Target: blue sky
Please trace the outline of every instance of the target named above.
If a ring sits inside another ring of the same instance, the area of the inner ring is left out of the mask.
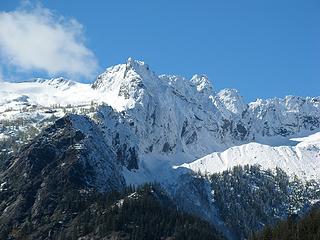
[[[63,17],[69,20],[64,26],[74,19],[82,25],[80,38],[86,38],[80,42],[86,48],[79,63],[82,67],[87,64],[83,59],[91,58],[92,71],[83,72],[83,76],[79,77],[82,81],[90,81],[98,73],[108,66],[124,62],[130,56],[147,62],[155,72],[160,74],[164,73],[177,74],[190,78],[194,73],[205,73],[213,82],[214,88],[218,90],[224,88],[237,88],[248,102],[257,98],[280,97],[287,95],[320,96],[320,2],[316,0],[276,0],[261,1],[253,0],[243,0],[217,1],[213,0],[199,1],[175,1],[171,0],[155,1],[105,1],[47,0],[41,2],[43,8],[49,9],[55,17],[49,21]],[[5,77],[15,79],[11,76],[26,77],[52,75],[63,75],[64,71],[63,67],[48,71],[29,65],[25,62],[23,66],[17,67],[14,62],[8,65],[2,56],[2,73]],[[1,0],[0,7],[1,12],[11,12],[21,8],[21,1],[9,0]],[[79,68],[75,67],[74,72]]]

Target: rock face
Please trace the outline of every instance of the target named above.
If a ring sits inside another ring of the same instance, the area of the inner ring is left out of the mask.
[[[320,128],[320,101],[319,97],[313,98],[308,97],[306,98],[292,96],[288,96],[283,99],[273,98],[275,99],[262,100],[260,99],[255,102],[249,104],[249,112],[255,117],[251,124],[252,128],[251,134],[266,136],[274,136],[278,135],[283,136],[288,136],[307,130],[307,131],[312,131]]]
[[[44,130],[43,133],[26,146],[14,157],[8,160],[6,170],[1,173],[1,186],[0,197],[1,203],[0,207],[1,211],[0,220],[1,231],[5,231],[6,226],[11,226],[15,224],[19,224],[19,218],[23,222],[27,216],[31,222],[44,221],[45,216],[51,216],[64,195],[69,191],[90,191],[90,189],[106,192],[113,190],[122,190],[125,186],[125,182],[120,170],[120,166],[116,160],[116,156],[112,149],[107,145],[99,128],[90,120],[86,117],[74,115],[70,115],[56,121],[54,125]]]
[[[138,138],[135,133],[134,122],[127,119],[124,112],[120,114],[116,112],[109,106],[105,105],[102,105],[98,107],[95,117],[96,120],[102,130],[105,140],[109,146],[111,146],[116,156],[117,162],[124,166],[129,170],[134,169],[138,169],[138,155],[139,151],[138,142]]]

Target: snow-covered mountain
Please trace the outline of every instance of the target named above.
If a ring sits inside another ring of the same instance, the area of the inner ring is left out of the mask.
[[[208,166],[201,167],[210,172],[221,171],[238,164],[258,163],[272,168],[277,166],[287,169],[289,173],[304,173],[310,177],[318,176],[317,169],[317,148],[294,146],[290,138],[306,136],[320,130],[320,98],[289,96],[283,99],[277,98],[257,101],[246,104],[237,90],[231,89],[215,90],[212,84],[205,75],[196,74],[189,80],[179,76],[169,75],[156,75],[146,63],[129,58],[126,63],[107,68],[105,72],[98,76],[94,84],[83,84],[61,78],[48,80],[40,79],[19,83],[0,83],[0,119],[6,120],[25,119],[32,119],[32,124],[37,127],[37,123],[54,116],[61,117],[69,112],[85,114],[95,119],[104,130],[105,134],[112,136],[113,145],[117,145],[117,156],[128,169],[140,169],[126,173],[127,182],[136,183],[151,180],[161,181],[171,177],[171,171],[175,171],[173,166],[190,163],[190,169],[198,169],[198,162]],[[2,130],[3,138],[11,134],[7,131]]]
[[[92,163],[96,170],[96,189],[103,189],[103,179],[109,179],[115,175],[121,184],[123,178],[127,184],[139,184],[156,181],[161,183],[172,197],[181,203],[182,209],[199,215],[223,229],[226,235],[232,236],[223,219],[219,219],[219,210],[214,202],[209,181],[192,176],[190,173],[218,173],[238,165],[259,164],[264,170],[281,168],[289,175],[294,175],[305,180],[320,179],[320,139],[319,135],[320,129],[320,97],[301,97],[289,96],[282,99],[275,98],[246,103],[238,91],[234,89],[217,90],[207,76],[198,73],[189,79],[173,75],[156,75],[146,63],[129,58],[126,63],[107,68],[105,72],[99,75],[93,84],[80,83],[62,78],[52,79],[39,79],[18,83],[0,82],[0,142],[2,149],[0,159],[16,153],[23,144],[31,140],[47,127],[54,123],[57,119],[69,114],[86,115],[86,118],[76,118],[74,123],[94,129],[108,156],[113,156],[117,163],[103,164],[104,153],[100,152],[97,141],[92,142],[94,151],[98,151],[100,157]],[[93,131],[86,129],[88,137],[94,135]],[[90,143],[86,142],[86,151],[90,151]],[[108,171],[117,171],[113,175]]]

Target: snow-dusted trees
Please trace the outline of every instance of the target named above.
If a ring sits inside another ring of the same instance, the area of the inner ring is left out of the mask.
[[[237,232],[240,236],[245,237],[249,236],[253,232],[261,229],[266,225],[272,225],[291,214],[307,208],[311,204],[312,199],[316,199],[320,196],[319,186],[316,182],[303,182],[296,177],[291,178],[282,170],[278,168],[274,171],[267,170],[263,170],[258,166],[237,166],[230,170],[211,175],[211,184],[214,191],[214,199],[220,211],[221,216],[229,226]]]

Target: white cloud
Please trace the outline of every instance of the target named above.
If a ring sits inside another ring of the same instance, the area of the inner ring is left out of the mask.
[[[25,8],[10,12],[0,12],[0,51],[2,59],[2,63],[18,69],[24,71],[36,70],[45,71],[50,74],[65,74],[68,76],[90,78],[95,74],[98,66],[96,58],[92,51],[87,48],[84,43],[84,33],[83,26],[74,19],[67,19],[54,13],[48,9],[38,6],[31,9]]]

